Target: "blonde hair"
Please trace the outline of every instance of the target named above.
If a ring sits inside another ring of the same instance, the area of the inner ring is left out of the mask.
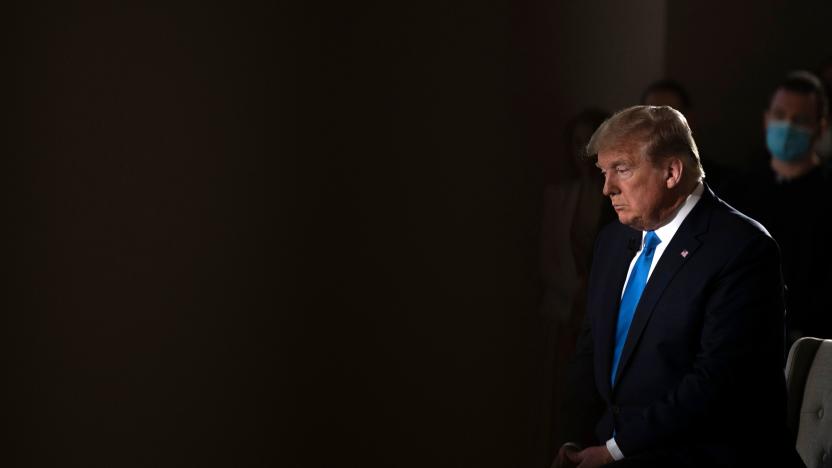
[[[602,123],[592,136],[586,148],[586,156],[595,159],[600,151],[618,148],[638,142],[645,143],[644,150],[645,155],[650,161],[673,156],[687,156],[682,158],[687,172],[700,181],[706,176],[700,160],[698,149],[689,126],[683,114],[669,106],[648,106],[640,105],[630,107],[618,112]]]

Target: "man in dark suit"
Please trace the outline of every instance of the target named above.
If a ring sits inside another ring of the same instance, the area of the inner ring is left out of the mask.
[[[586,318],[570,370],[564,409],[564,443],[553,465],[588,468],[610,463],[616,466],[802,466],[786,427],[786,396],[784,373],[784,306],[778,246],[763,226],[724,203],[703,183],[704,176],[697,148],[683,114],[667,106],[635,106],[616,113],[596,131],[587,147],[604,177],[603,194],[609,197],[620,221],[606,226],[598,236],[590,278]]]

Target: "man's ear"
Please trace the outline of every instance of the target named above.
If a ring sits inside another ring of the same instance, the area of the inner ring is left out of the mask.
[[[677,157],[672,157],[668,159],[666,167],[666,182],[668,190],[677,187],[681,183],[685,168],[681,158]]]

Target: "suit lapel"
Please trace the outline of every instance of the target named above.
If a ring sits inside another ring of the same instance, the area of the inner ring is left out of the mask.
[[[619,381],[646,326],[660,298],[677,273],[695,254],[701,244],[699,237],[706,230],[715,197],[706,185],[701,199],[683,222],[662,255],[655,267],[645,287],[631,323],[618,368],[615,381]],[[609,366],[607,372],[609,374]]]

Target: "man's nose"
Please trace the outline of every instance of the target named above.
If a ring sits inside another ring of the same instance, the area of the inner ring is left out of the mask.
[[[602,192],[604,196],[609,196],[618,192],[609,174],[604,175],[604,181],[603,188]]]

